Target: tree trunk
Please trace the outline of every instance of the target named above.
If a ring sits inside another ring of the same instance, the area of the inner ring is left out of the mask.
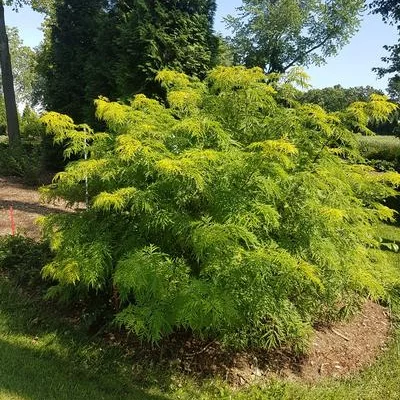
[[[4,5],[2,0],[0,0],[0,63],[3,89],[6,112],[7,125],[7,129],[9,140],[9,144],[11,148],[19,147],[20,142],[20,137],[18,116],[15,96],[14,85],[9,48],[4,15]]]

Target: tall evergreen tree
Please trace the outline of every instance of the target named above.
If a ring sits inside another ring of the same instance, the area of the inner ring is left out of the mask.
[[[77,0],[57,0],[54,15],[48,18],[47,38],[42,49],[39,65],[39,73],[43,79],[39,86],[45,107],[69,115],[79,123],[92,114],[93,99],[101,95],[115,99],[125,99],[142,92],[152,96],[162,93],[161,88],[154,80],[157,71],[164,68],[174,69],[201,78],[216,62],[219,42],[212,29],[216,4],[215,0],[89,0],[84,2]]]
[[[44,104],[47,108],[71,115],[76,121],[81,122],[85,119],[89,105],[86,93],[86,83],[88,79],[88,62],[96,49],[96,35],[99,19],[104,9],[105,0],[57,0],[53,11],[48,18],[46,31],[47,39],[43,46],[39,60],[39,72],[43,79],[41,90]]]
[[[118,91],[121,96],[142,92],[152,95],[160,89],[155,86],[154,79],[158,70],[165,68],[172,69],[202,78],[207,70],[215,64],[217,53],[218,41],[213,32],[213,22],[216,5],[215,0],[129,0],[116,4],[120,16],[119,35],[115,42],[119,53],[115,71]]]

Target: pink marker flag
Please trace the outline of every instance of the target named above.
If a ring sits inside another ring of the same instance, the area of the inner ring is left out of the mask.
[[[15,230],[14,213],[13,206],[10,206],[9,215],[10,213],[10,216],[11,232],[14,237],[15,234]]]

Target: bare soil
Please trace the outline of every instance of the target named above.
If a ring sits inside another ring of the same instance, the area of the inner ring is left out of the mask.
[[[367,301],[363,306],[361,311],[348,322],[338,323],[326,328],[316,331],[308,358],[304,362],[301,367],[300,376],[308,380],[313,380],[323,377],[331,376],[336,377],[343,376],[360,369],[372,363],[382,351],[386,349],[390,335],[391,327],[389,316],[387,310],[383,307],[371,301]]]
[[[386,347],[390,337],[390,319],[385,308],[368,300],[357,315],[348,322],[339,323],[316,330],[307,356],[299,358],[284,352],[232,352],[222,349],[219,343],[199,341],[183,334],[170,339],[157,350],[146,349],[139,345],[132,348],[132,358],[142,361],[156,358],[172,364],[186,373],[197,375],[218,375],[233,384],[239,386],[274,375],[278,375],[292,379],[299,379],[312,382],[324,377],[339,377],[348,375],[371,364]],[[62,204],[42,204],[37,189],[26,187],[18,179],[0,178],[0,235],[11,234],[10,207],[14,209],[14,218],[17,231],[34,238],[40,238],[40,229],[34,221],[40,216],[55,212],[72,212]],[[124,338],[115,333],[110,332],[104,334],[107,340],[114,345],[127,344]]]
[[[20,179],[7,177],[8,178],[0,177],[0,235],[11,234],[11,220],[10,209],[12,206],[13,212],[13,216],[16,232],[36,239],[40,237],[40,231],[39,227],[36,223],[37,218],[41,216],[56,212],[71,212],[71,209],[67,209],[62,203],[50,204],[42,204],[40,201],[40,195],[37,188],[29,187],[22,184]]]

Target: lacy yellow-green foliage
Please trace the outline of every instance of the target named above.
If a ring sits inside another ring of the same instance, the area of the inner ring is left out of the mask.
[[[102,97],[96,101],[97,115],[107,126],[106,133],[95,133],[85,125],[74,125],[70,118],[51,112],[41,119],[57,142],[66,141],[66,155],[80,155],[82,159],[70,163],[43,192],[48,199],[61,197],[71,203],[84,201],[86,180],[89,188],[89,209],[72,214],[49,216],[41,222],[57,256],[42,272],[60,283],[52,292],[90,290],[106,291],[113,287],[120,295],[122,306],[115,319],[144,340],[156,341],[179,328],[189,329],[197,334],[217,338],[237,347],[258,346],[266,348],[288,346],[300,349],[314,323],[343,316],[364,296],[386,298],[392,285],[399,284],[399,273],[388,266],[383,253],[375,250],[379,244],[373,227],[379,220],[393,220],[394,212],[382,204],[400,185],[400,176],[395,173],[378,173],[362,164],[355,133],[368,132],[367,124],[387,118],[395,106],[381,96],[373,96],[368,103],[355,103],[343,112],[329,113],[316,105],[298,104],[295,100],[293,83],[304,83],[304,76],[265,76],[260,69],[218,67],[203,82],[172,71],[161,71],[157,78],[167,90],[168,107],[139,94],[128,104],[113,103]]]
[[[356,102],[350,105],[345,112],[350,123],[361,132],[367,134],[374,134],[371,130],[367,128],[367,124],[380,123],[386,121],[389,115],[395,111],[397,107],[395,104],[389,102],[387,97],[376,94],[371,94],[369,102]]]

